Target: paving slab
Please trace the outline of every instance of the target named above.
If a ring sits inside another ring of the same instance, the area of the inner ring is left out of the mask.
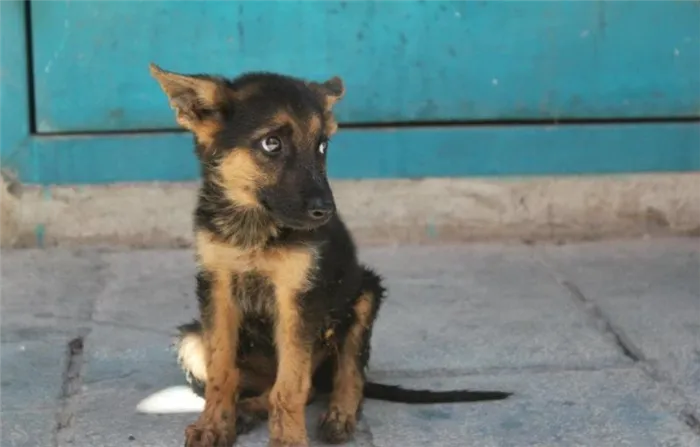
[[[138,402],[153,393],[169,386],[185,384],[184,377],[176,363],[176,357],[172,346],[177,326],[196,316],[196,299],[194,295],[194,266],[192,250],[142,250],[104,253],[102,259],[109,274],[94,306],[92,330],[86,342],[82,379],[83,386],[72,435],[76,445],[120,445],[127,441],[132,445],[160,446],[181,445],[185,425],[195,419],[196,415],[167,418],[135,413]]]
[[[674,385],[682,389],[695,408],[696,414],[700,414],[700,239],[683,239],[612,242],[605,244],[580,244],[547,248],[544,253],[545,262],[557,270],[561,279],[573,283],[585,298],[598,306],[611,324],[642,358],[647,361]]]
[[[48,410],[7,410],[3,409],[0,424],[0,444],[4,447],[46,447],[54,445],[55,412]]]
[[[372,434],[373,447],[417,446],[463,447],[467,446],[492,447],[700,447],[700,438],[666,407],[666,391],[637,368],[597,371],[526,374],[492,377],[426,378],[399,381],[403,385],[409,387],[425,387],[437,389],[470,388],[509,389],[517,394],[506,401],[457,404],[408,405],[373,401],[366,402],[364,416]]]
[[[197,316],[197,300],[195,296],[195,266],[193,250],[144,250],[136,251],[105,253],[102,257],[110,276],[95,306],[94,320],[101,322],[109,322],[116,325],[166,333],[174,333],[177,325],[187,322]]]
[[[2,386],[1,403],[3,412],[8,411],[48,410],[56,412],[56,402],[60,396],[66,357],[66,345],[62,340],[52,341],[34,341],[2,344],[1,361],[2,367],[0,382]]]
[[[361,257],[384,275],[390,292],[375,329],[372,368],[384,371],[476,370],[509,367],[595,367],[623,363],[627,361],[614,344],[589,324],[584,313],[575,305],[565,289],[555,282],[528,247],[510,247],[505,253],[502,248],[485,246],[464,247],[427,247],[377,248],[363,251]],[[177,325],[197,316],[196,299],[194,295],[194,260],[190,250],[163,250],[104,254],[102,258],[110,275],[95,306],[94,320],[120,326],[173,334]]]
[[[70,445],[78,447],[109,446],[169,447],[182,445],[185,427],[197,419],[197,413],[157,415],[136,413],[136,407],[140,401],[156,392],[172,386],[185,385],[184,376],[176,365],[173,353],[167,347],[170,339],[166,336],[118,327],[97,326],[90,335],[84,371],[82,394],[75,416]],[[240,438],[238,445],[245,447],[267,447],[268,436],[264,425],[261,429]],[[315,435],[315,424],[322,410],[320,404],[309,408],[308,421],[310,435]]]
[[[384,276],[389,289],[387,301],[382,309],[373,334],[372,368],[380,371],[407,370],[418,372],[448,370],[484,370],[502,368],[583,368],[619,364],[627,361],[611,340],[591,326],[585,314],[575,304],[565,289],[555,282],[529,246],[513,246],[473,245],[450,247],[387,247],[361,250],[360,257]]]
[[[360,250],[361,258],[385,276],[390,294],[375,331],[369,377],[408,386],[492,388],[512,390],[518,393],[511,401],[492,403],[409,406],[368,400],[355,446],[475,446],[700,447],[700,439],[683,421],[679,411],[697,390],[698,293],[696,239],[660,242],[587,244],[552,248],[494,245],[439,247],[385,247]],[[135,411],[139,401],[160,390],[185,383],[170,346],[177,325],[196,316],[192,250],[111,252],[93,249],[75,252],[57,250],[2,252],[2,349],[0,353],[2,392],[2,445],[39,446],[55,445],[54,429],[68,342],[79,334],[85,335],[81,388],[66,411],[73,412],[73,424],[58,437],[58,445],[119,447],[127,445],[152,447],[182,445],[184,427],[196,419],[196,414],[141,415]],[[604,316],[642,353],[643,361],[634,364],[576,301],[567,285],[576,287],[601,308]],[[267,446],[267,432],[264,426],[239,440],[242,447]],[[317,418],[323,407],[322,401],[309,407],[309,430],[313,437]],[[659,380],[641,370],[647,363],[656,365],[671,380]]]
[[[0,313],[0,378],[2,418],[2,446],[48,446],[53,444],[54,435],[69,341],[88,329],[92,304],[100,290],[102,277],[99,255],[96,251],[81,252],[64,250],[36,250],[4,251],[0,257],[2,309]]]
[[[74,319],[89,318],[90,305],[101,288],[101,283],[105,274],[98,250],[66,250],[62,249],[44,250],[3,250],[0,259],[1,276],[0,291],[2,298],[2,319],[3,327],[11,323],[13,314],[17,312],[43,319],[56,317]]]
[[[189,415],[164,416],[136,414],[136,406],[140,400],[160,389],[176,384],[184,384],[183,375],[178,371],[173,353],[168,350],[170,339],[165,335],[96,323],[86,342],[80,399],[76,405],[74,422],[68,441],[75,446],[119,446],[128,445],[153,447],[182,445],[182,434]]]

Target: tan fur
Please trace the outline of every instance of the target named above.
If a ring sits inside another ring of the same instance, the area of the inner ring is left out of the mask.
[[[255,355],[237,360],[241,372],[241,379],[239,391],[246,390],[253,391],[257,393],[263,393],[267,391],[273,386],[275,379],[275,370],[276,366],[275,359],[259,355]]]
[[[196,233],[196,241],[199,263],[208,270],[225,270],[232,274],[255,271],[269,278],[276,287],[293,288],[296,292],[305,290],[309,285],[311,269],[314,263],[316,252],[315,248],[308,246],[289,248],[253,249],[242,249],[218,240],[209,231],[201,230]]]
[[[255,414],[261,416],[267,417],[271,408],[270,403],[270,396],[274,379],[270,382],[270,386],[260,391],[261,395],[250,398],[243,399],[239,402],[238,409],[242,411]],[[312,371],[315,371],[326,358],[328,353],[324,350],[318,350],[314,352],[312,363]],[[312,387],[307,394],[306,401],[307,405],[314,398],[315,392]],[[276,365],[273,365],[273,372],[275,371]]]
[[[271,238],[278,235],[274,213],[269,213],[258,201],[257,195],[259,188],[275,184],[283,168],[255,157],[254,148],[220,146],[216,137],[226,123],[221,120],[236,104],[260,93],[260,86],[253,84],[235,91],[229,88],[233,85],[215,77],[181,75],[165,71],[151,63],[151,73],[166,94],[180,126],[191,131],[197,139],[200,161],[205,164],[215,161],[216,171],[204,169],[209,181],[202,190],[197,218],[214,214],[212,225],[199,225],[196,234],[197,257],[201,272],[211,278],[208,302],[202,306],[202,336],[186,335],[181,341],[179,356],[182,363],[196,378],[206,383],[205,408],[198,422],[188,427],[186,434],[188,447],[230,445],[235,437],[236,397],[240,389],[260,391],[261,396],[239,403],[252,412],[269,412],[271,446],[307,446],[304,408],[311,392],[312,373],[327,356],[334,334],[332,329],[321,335],[316,345],[305,337],[299,296],[311,287],[317,263],[317,248],[312,245],[267,245]],[[322,83],[306,83],[316,92],[305,97],[323,101],[323,116],[308,107],[301,118],[293,105],[282,103],[277,114],[254,133],[245,137],[255,139],[265,137],[283,126],[290,128],[294,147],[315,152],[322,132],[329,136],[338,129],[330,109],[343,97],[345,90],[341,79],[336,77]],[[274,322],[274,336],[277,353],[276,359],[269,359],[258,353],[246,358],[237,358],[239,332],[242,319],[247,314],[267,314]],[[218,213],[211,210],[212,206],[224,206]],[[294,89],[299,81],[294,81],[287,86]],[[201,228],[215,228],[215,234]],[[222,190],[227,200],[222,200]]]
[[[163,70],[155,64],[150,64],[151,75],[156,79],[168,98],[170,105],[176,112],[176,121],[180,126],[193,132],[199,143],[205,146],[210,146],[216,133],[220,130],[220,124],[214,119],[198,120],[193,118],[191,107],[198,105],[213,109],[221,101],[222,91],[217,83],[208,79],[200,79]],[[187,101],[183,101],[183,97],[187,97]]]
[[[274,302],[274,295],[270,289],[262,285],[254,288],[248,280],[248,276],[244,275],[237,275],[234,279],[234,288],[237,300],[244,314],[255,315],[273,316],[276,312]]]
[[[259,355],[253,355],[242,359],[238,359],[238,367],[240,372],[239,391],[243,389],[252,390],[259,393],[268,392],[274,384],[276,367],[275,359]],[[205,344],[201,334],[189,333],[178,344],[178,360],[183,369],[190,372],[195,379],[203,383],[207,383],[207,354]]]
[[[275,338],[278,354],[278,370],[277,379],[270,395],[270,403],[271,409],[269,423],[271,444],[288,445],[304,445],[308,444],[305,422],[304,408],[311,386],[313,346],[306,345],[301,338],[301,324],[300,308],[297,295],[308,287],[312,267],[315,260],[313,254],[307,251],[284,255],[284,268],[276,270],[272,276],[276,291],[277,314],[275,332]]]
[[[316,137],[320,128],[320,119],[314,115],[308,123],[298,120],[289,110],[281,110],[273,117],[268,125],[260,129],[255,135],[259,137],[266,135],[283,126],[289,126],[292,131],[292,136],[294,143],[298,147],[305,147],[305,139]],[[312,122],[316,119],[318,124],[314,129]]]
[[[235,440],[235,403],[240,377],[235,361],[238,343],[238,334],[241,318],[240,312],[231,296],[231,275],[224,269],[212,269],[213,283],[211,298],[211,327],[204,333],[207,385],[205,395],[205,407],[197,422],[186,429],[187,445],[196,445],[196,438],[224,436],[227,441]]]
[[[272,133],[281,127],[287,125],[294,127],[296,123],[292,116],[288,112],[284,111],[279,111],[274,115],[266,125],[262,126],[251,134],[251,139],[255,140],[263,137],[267,135]],[[297,129],[293,129],[294,131],[299,130]]]
[[[307,130],[306,135],[314,137],[320,134],[321,130],[321,120],[319,116],[313,115],[309,120],[307,124]]]
[[[241,206],[253,208],[258,208],[261,206],[256,198],[255,193],[258,188],[267,184],[269,180],[259,168],[253,156],[248,149],[242,148],[237,148],[229,153],[223,160],[220,165],[219,170],[222,180],[224,188],[230,200]]]
[[[240,400],[239,407],[238,406],[239,411],[260,416],[261,417],[267,417],[270,409],[270,399],[269,399],[271,388],[269,388],[257,396]]]
[[[252,249],[244,250],[218,240],[207,231],[199,231],[196,236],[197,253],[200,264],[208,270],[216,270],[227,271],[231,277],[238,276],[232,281],[242,281],[240,275],[249,272],[255,272],[268,278],[277,289],[281,288],[277,284],[298,284],[295,290],[303,290],[308,286],[310,279],[310,266],[317,253],[313,247],[261,249]],[[242,312],[249,312],[260,313],[272,316],[277,316],[279,306],[274,303],[279,299],[267,300],[262,300],[258,297],[245,295],[250,291],[245,287],[233,287],[237,292],[236,300]]]
[[[334,429],[328,431],[339,437],[337,441],[346,441],[355,428],[357,413],[363,397],[364,382],[362,372],[358,368],[357,359],[361,353],[363,338],[371,322],[371,315],[374,297],[368,293],[363,293],[354,306],[354,311],[357,322],[351,328],[338,355],[336,368],[333,381],[333,391],[330,398],[329,410],[324,418],[324,423],[333,425]]]
[[[233,93],[233,99],[240,101],[244,101],[260,93],[261,89],[259,85],[254,84],[238,90]]]
[[[321,90],[325,100],[325,110],[324,114],[325,124],[324,130],[327,136],[331,136],[337,132],[338,125],[332,112],[333,107],[345,96],[345,87],[343,81],[338,77],[334,77],[320,85],[322,86]]]
[[[253,139],[261,138],[273,132],[277,129],[283,126],[287,126],[291,127],[293,140],[297,147],[308,147],[307,140],[315,140],[320,134],[322,129],[320,116],[313,115],[306,121],[297,120],[291,112],[287,111],[280,111],[273,117],[268,125],[261,128],[253,134]],[[330,128],[334,127],[335,123],[332,116],[332,113],[324,114],[324,118],[332,121]],[[328,128],[328,122],[325,129],[324,130]],[[313,150],[317,149],[313,146]]]
[[[341,78],[334,76],[334,77],[322,83],[312,82],[308,83],[308,85],[324,98],[326,110],[330,111],[336,103],[342,99],[345,93],[345,88],[344,83]]]
[[[277,379],[270,395],[270,405],[272,409],[270,420],[271,438],[278,441],[305,444],[307,438],[304,420],[304,406],[310,390],[312,367],[312,346],[305,347],[301,339],[299,307],[297,301],[298,294],[308,289],[313,273],[316,253],[313,247],[277,248],[265,250],[243,250],[219,241],[206,231],[200,231],[197,235],[197,248],[199,261],[207,270],[230,276],[234,273],[255,271],[268,277],[275,287],[275,309],[276,323],[275,340],[278,347],[279,365]],[[220,311],[216,308],[215,317]],[[210,386],[208,381],[207,394]]]
[[[331,136],[336,133],[338,129],[338,125],[333,116],[331,113],[326,113],[325,120],[325,124],[324,131],[326,135],[330,137]]]
[[[270,402],[270,398],[271,388],[268,388],[259,395],[241,400],[238,405],[238,411],[243,412],[257,416],[261,418],[267,418],[271,409]],[[306,401],[307,406],[315,397],[315,392],[312,387],[309,391]]]
[[[220,124],[213,120],[206,120],[202,121],[198,121],[194,124],[187,123],[187,125],[195,135],[199,143],[206,148],[209,148],[213,142],[214,137],[220,130]],[[180,123],[180,117],[176,120]]]
[[[277,366],[275,358],[254,354],[250,356],[237,359],[240,372],[240,388],[266,394],[265,408],[269,408],[269,393],[275,382]],[[206,352],[202,335],[198,333],[188,333],[177,346],[178,359],[183,369],[190,372],[199,381],[206,383]],[[329,355],[328,351],[325,347],[314,351],[312,363],[313,373]],[[326,333],[328,338],[333,334],[330,328]]]

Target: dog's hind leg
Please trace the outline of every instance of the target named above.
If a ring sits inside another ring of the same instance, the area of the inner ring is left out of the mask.
[[[240,373],[239,393],[241,397],[236,406],[236,431],[238,435],[249,432],[266,419],[269,408],[269,391],[274,384],[275,376],[276,362],[274,358],[268,358],[262,355],[252,355],[243,359],[237,359],[237,363]],[[180,333],[176,348],[178,361],[185,373],[188,382],[193,391],[200,396],[204,397],[207,383],[206,370],[206,362],[201,324],[197,321],[179,327]]]
[[[335,361],[336,366],[333,376],[333,388],[327,413],[322,417],[319,428],[320,436],[324,441],[333,444],[344,443],[352,437],[355,431],[358,414],[362,403],[365,378],[364,371],[369,361],[370,341],[373,323],[384,295],[384,291],[379,277],[369,270],[365,270],[362,291],[353,306],[353,321],[346,336],[339,347]]]

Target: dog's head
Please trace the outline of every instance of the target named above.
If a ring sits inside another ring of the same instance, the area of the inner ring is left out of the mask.
[[[171,107],[175,110],[177,123],[194,134],[197,144],[197,152],[205,179],[216,183],[236,207],[262,210],[281,226],[298,229],[311,229],[326,223],[335,211],[335,204],[326,173],[326,156],[330,137],[337,129],[332,112],[333,105],[345,95],[342,79],[335,77],[322,83],[312,82],[272,73],[250,73],[232,80],[209,75],[186,75],[168,72],[151,63],[151,73],[168,97]]]

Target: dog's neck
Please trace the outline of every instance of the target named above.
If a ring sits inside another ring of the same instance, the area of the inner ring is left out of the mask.
[[[271,242],[284,232],[271,218],[264,210],[240,205],[230,199],[216,182],[205,178],[200,187],[195,214],[195,227],[205,229],[221,240],[243,249],[265,248]]]

